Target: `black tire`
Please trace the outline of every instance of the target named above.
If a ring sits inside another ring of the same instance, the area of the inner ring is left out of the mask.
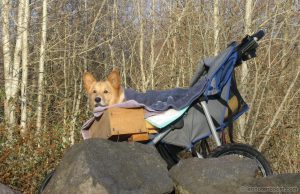
[[[171,145],[160,142],[156,146],[156,148],[162,157],[166,162],[168,166],[168,170],[169,169],[174,165],[178,163],[179,159],[177,156],[177,153],[173,150],[171,149]]]
[[[258,151],[249,145],[243,144],[233,143],[235,144],[229,144],[223,145],[218,147],[210,153],[209,157],[214,157],[214,158],[227,155],[232,155],[234,154],[242,156],[253,159],[257,162],[258,167],[260,171],[260,174],[265,177],[265,176],[269,176],[273,174],[271,167],[269,163],[263,155]]]
[[[262,176],[268,176],[273,174],[269,163],[263,155],[258,151],[249,145],[243,144],[233,143],[235,144],[229,144],[223,145],[218,147],[209,154],[208,157],[217,157],[234,154],[242,156],[253,159],[257,162],[259,169],[261,172]],[[168,144],[163,143],[159,143],[155,146],[162,157],[167,163],[168,165],[168,169],[169,169],[179,161],[180,159],[177,155],[180,150],[175,148],[177,146],[175,146]]]
[[[38,192],[40,194],[42,193],[52,177],[54,175],[55,171],[54,169],[53,171],[52,171],[46,175],[44,179],[39,187]]]

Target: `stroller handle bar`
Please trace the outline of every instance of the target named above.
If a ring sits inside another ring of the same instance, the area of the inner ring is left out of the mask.
[[[259,30],[259,31],[252,35],[251,37],[252,37],[257,41],[259,41],[263,36],[264,38],[265,32],[263,30]]]
[[[256,57],[256,50],[258,46],[258,43],[257,43],[265,34],[266,33],[262,30],[259,30],[259,31],[250,36],[248,34],[237,47],[237,51],[239,56],[239,63],[238,61],[237,66],[241,64],[240,62],[241,62],[240,60],[245,61],[246,61],[252,58]]]
[[[256,57],[256,48],[258,47],[258,43],[257,43],[265,34],[266,33],[262,30],[259,30],[259,31],[250,36],[248,35],[242,40],[240,44],[236,46],[236,51],[238,55],[238,57],[235,66],[236,67],[242,64],[242,61],[246,61],[252,58]],[[205,71],[205,66],[203,65],[199,65],[199,67],[196,71],[191,81],[190,87],[194,85],[198,81]]]

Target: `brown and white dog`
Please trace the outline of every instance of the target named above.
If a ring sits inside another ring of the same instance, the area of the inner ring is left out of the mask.
[[[121,86],[121,82],[119,72],[118,70],[113,70],[108,76],[106,80],[97,81],[94,76],[90,73],[88,72],[84,73],[83,80],[85,89],[88,95],[89,99],[90,107],[92,110],[96,107],[101,106],[107,106],[123,102],[124,100],[124,90]]]

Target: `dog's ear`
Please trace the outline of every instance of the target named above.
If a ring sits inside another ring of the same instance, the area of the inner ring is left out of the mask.
[[[120,75],[118,70],[116,69],[114,69],[108,76],[107,80],[108,78],[108,80],[112,85],[115,89],[119,89],[120,87],[120,83],[121,85],[120,80]]]
[[[90,73],[89,72],[85,72],[83,76],[83,80],[85,89],[87,92],[89,91],[93,83],[97,81],[96,80],[94,76]]]

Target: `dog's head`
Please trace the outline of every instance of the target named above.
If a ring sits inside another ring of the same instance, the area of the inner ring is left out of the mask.
[[[120,76],[118,70],[113,70],[108,76],[106,80],[101,81],[97,81],[94,76],[90,73],[88,72],[84,73],[83,80],[85,89],[87,93],[89,98],[90,106],[92,109],[98,106],[106,106],[122,102],[124,97],[123,90],[123,89],[120,84]]]

